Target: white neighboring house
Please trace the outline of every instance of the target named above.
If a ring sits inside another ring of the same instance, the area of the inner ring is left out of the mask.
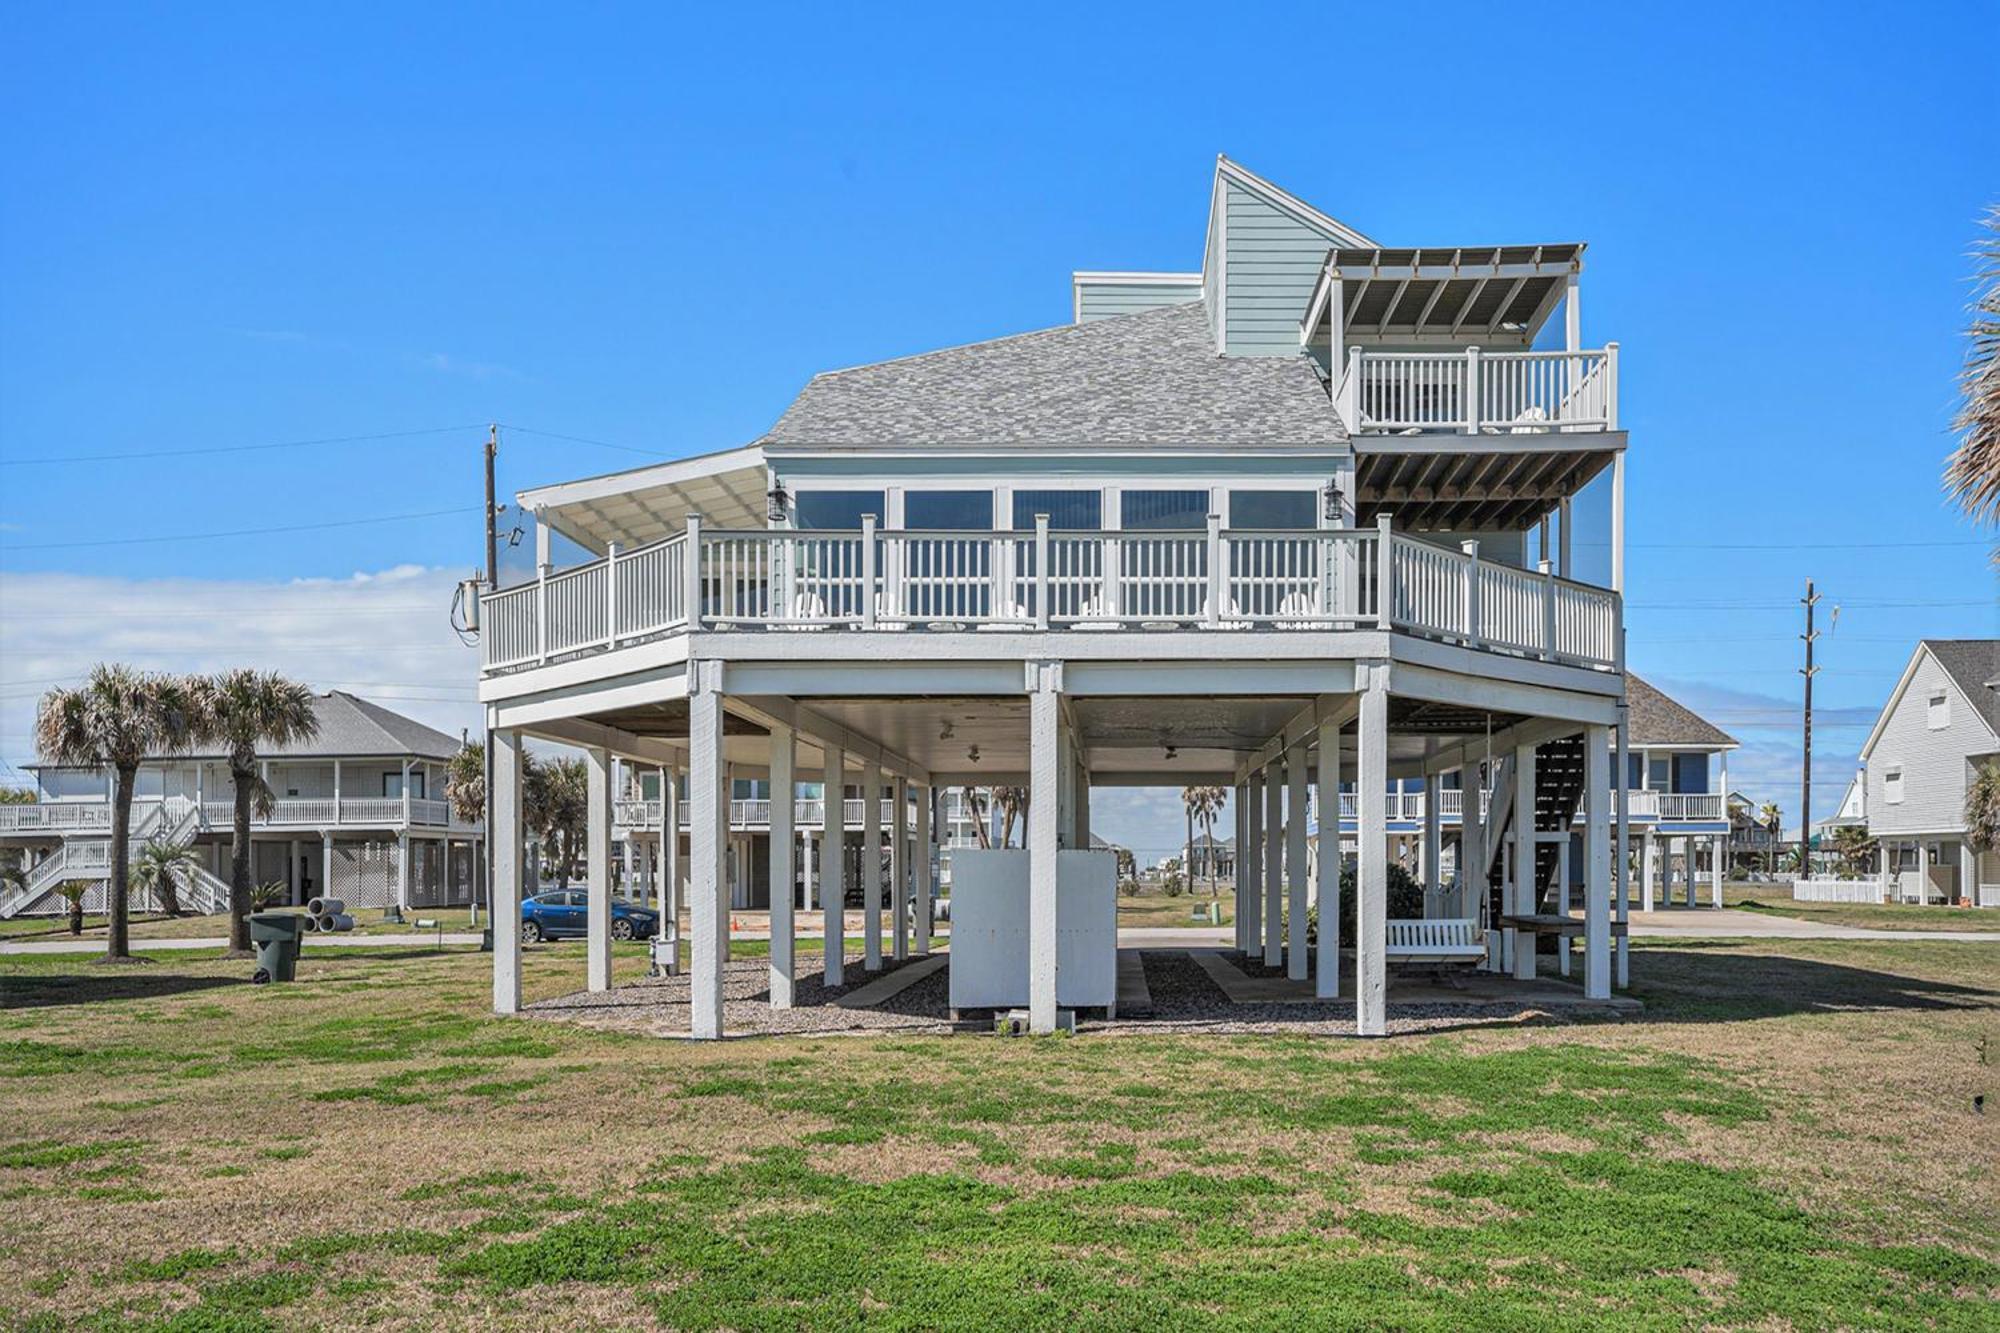
[[[1861,750],[1861,816],[1881,849],[1881,874],[1886,895],[1897,901],[1952,902],[1964,899],[1981,906],[2000,906],[2000,852],[1977,853],[1968,842],[1964,809],[1967,791],[1978,769],[2000,763],[2000,639],[1960,640],[1921,640]]]
[[[455,819],[444,796],[445,767],[460,741],[359,697],[338,691],[314,697],[319,733],[313,741],[261,751],[262,773],[275,798],[268,816],[252,815],[252,882],[284,884],[291,905],[328,891],[357,907],[427,907],[470,903],[482,860],[483,827]],[[0,807],[0,845],[23,849],[28,873],[25,887],[0,895],[0,918],[67,910],[53,890],[64,880],[91,880],[86,909],[102,910],[110,871],[111,771],[36,764],[37,801]],[[233,786],[226,754],[204,752],[144,763],[136,776],[130,847],[134,855],[150,838],[193,842],[203,869],[185,907],[200,912],[226,910],[233,824]],[[156,910],[135,892],[133,911]]]

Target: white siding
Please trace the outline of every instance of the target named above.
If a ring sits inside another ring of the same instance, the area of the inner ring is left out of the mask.
[[[1948,832],[1964,828],[1963,808],[1972,755],[1993,753],[1996,743],[1984,723],[1961,699],[1938,662],[1926,651],[1921,653],[1910,682],[1884,724],[1866,765],[1868,828],[1873,835]],[[1929,724],[1929,700],[1940,687],[1951,692],[1950,724],[1934,731]],[[1884,787],[1886,773],[1900,766],[1903,772],[1903,794],[1900,803],[1889,804]]]

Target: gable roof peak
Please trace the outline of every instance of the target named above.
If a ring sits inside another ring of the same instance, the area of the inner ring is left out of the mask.
[[[1303,223],[1327,235],[1335,245],[1356,248],[1374,248],[1379,244],[1352,227],[1332,217],[1291,192],[1249,169],[1225,154],[1218,153],[1216,170],[1216,187],[1219,192],[1223,180],[1229,180],[1263,197],[1267,202],[1294,216]]]

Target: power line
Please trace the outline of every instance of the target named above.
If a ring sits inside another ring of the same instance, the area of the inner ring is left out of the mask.
[[[344,444],[378,442],[478,430],[479,424],[403,431],[228,446],[211,446],[172,450],[116,452],[92,454],[55,455],[30,458],[0,458],[0,466],[27,466],[110,461],[136,461],[283,450]]]
[[[53,543],[36,543],[35,550],[52,550],[168,543],[240,537],[285,534],[462,515],[480,511],[474,506],[323,522],[312,524],[291,524],[274,527]]]
[[[661,458],[672,458],[677,456],[663,451],[647,449],[590,438],[536,429],[509,423],[497,423],[503,428],[510,431],[640,455]]]

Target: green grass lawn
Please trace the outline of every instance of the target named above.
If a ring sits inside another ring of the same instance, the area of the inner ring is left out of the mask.
[[[1451,1036],[1372,1042],[1274,1037],[774,1039],[700,1046],[490,1014],[486,958],[386,946],[308,952],[295,986],[242,985],[243,964],[165,952],[149,965],[109,968],[74,958],[0,958],[0,1328],[665,1324],[693,1328],[1088,1328],[1728,1326],[1989,1328],[2000,1287],[2000,1135],[1971,1098],[1992,1095],[2000,1022],[2000,945],[1734,941],[1635,949],[1642,1021],[1472,1028]],[[530,999],[581,985],[581,944],[527,950]],[[645,970],[643,946],[614,950],[619,979]]]
[[[1170,897],[1159,890],[1118,897],[1117,920],[1120,927],[1200,927],[1210,924],[1204,919],[1196,919],[1193,914],[1196,908],[1206,908],[1211,902],[1217,903],[1222,925],[1233,923],[1233,894],[1225,889],[1219,897],[1211,898],[1205,883],[1193,891]]]
[[[1835,925],[1894,930],[2000,932],[2000,909],[1981,909],[1907,903],[1882,905],[1797,902],[1792,899],[1789,885],[1725,883],[1724,902],[1726,907]]]

